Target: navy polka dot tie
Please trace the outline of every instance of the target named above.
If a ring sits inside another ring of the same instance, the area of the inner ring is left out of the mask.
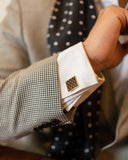
[[[95,144],[98,125],[98,121],[100,106],[100,99],[101,91],[99,88],[97,91],[78,107],[74,120],[73,124],[53,128],[52,135],[52,141],[51,146],[47,155],[56,158],[66,160],[94,160]],[[53,12],[51,17],[47,36],[48,42],[48,47],[52,55],[65,49],[77,43],[86,39],[90,30],[94,24],[96,19],[96,13],[94,4],[93,0],[57,0],[55,4]]]
[[[96,18],[96,14],[94,5],[93,0],[57,0],[55,4],[54,8],[50,22],[49,29],[47,36],[48,40],[48,48],[50,49],[51,53],[52,54],[56,53],[65,49],[68,47],[73,45],[80,41],[84,40],[87,36],[90,30],[95,22]]]

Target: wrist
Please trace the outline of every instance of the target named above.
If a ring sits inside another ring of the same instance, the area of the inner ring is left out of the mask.
[[[92,54],[91,53],[95,51],[92,51],[92,46],[90,50],[89,47],[87,43],[86,42],[85,40],[82,44],[83,44],[83,47],[87,56],[92,67],[95,73],[99,73],[99,72],[103,71],[103,65],[102,67],[101,63],[97,62],[99,61],[93,60],[95,59],[91,56]]]

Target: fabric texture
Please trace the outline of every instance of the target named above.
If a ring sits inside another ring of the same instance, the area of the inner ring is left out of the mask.
[[[58,72],[56,58],[57,60],[57,55],[44,60],[42,60],[28,67],[32,63],[30,59],[31,59],[27,53],[32,53],[25,45],[23,35],[20,24],[21,22],[19,18],[21,16],[19,10],[19,1],[13,1],[12,6],[9,7],[8,19],[4,20],[3,25],[0,30],[0,37],[1,41],[0,48],[0,78],[1,76],[0,83],[1,90],[0,99],[0,125],[0,142],[5,141],[12,140],[19,137],[27,134],[33,132],[33,128],[46,122],[50,122],[55,119],[59,119],[61,123],[65,123],[69,121],[64,114],[61,107],[60,92],[58,78]],[[37,55],[33,48],[33,55],[37,56],[41,53],[38,54]],[[42,56],[44,56],[42,49]]]

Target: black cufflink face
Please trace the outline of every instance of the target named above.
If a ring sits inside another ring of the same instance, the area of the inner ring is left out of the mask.
[[[78,86],[79,88],[79,86],[76,76],[74,76],[65,82],[67,87],[68,92],[70,92],[77,88]]]

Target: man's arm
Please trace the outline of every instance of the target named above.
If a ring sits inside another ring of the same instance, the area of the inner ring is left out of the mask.
[[[55,118],[61,121],[60,122],[64,123],[68,121],[62,110],[60,98],[60,94],[58,78],[57,55],[51,57],[31,65],[30,64],[29,56],[27,50],[26,46],[24,42],[21,18],[21,11],[19,5],[19,0],[14,0],[8,9],[8,15],[2,23],[0,30],[0,142],[14,139],[23,136],[28,133],[33,132],[33,128],[39,125],[52,122]]]

